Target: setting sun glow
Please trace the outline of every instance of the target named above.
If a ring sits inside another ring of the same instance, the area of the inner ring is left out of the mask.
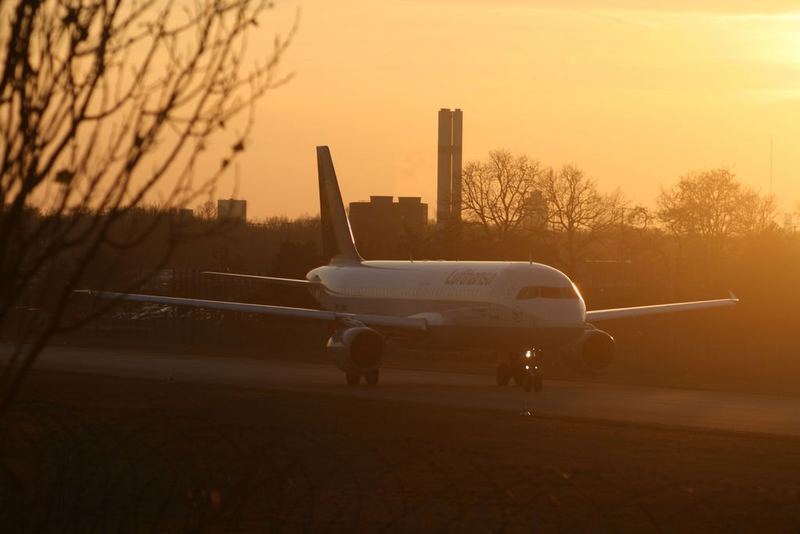
[[[435,197],[436,111],[443,106],[464,109],[464,161],[480,159],[495,147],[525,153],[547,165],[578,164],[605,189],[621,188],[637,202],[651,206],[660,188],[691,170],[727,166],[745,183],[765,193],[770,187],[770,142],[773,146],[773,190],[787,210],[800,198],[800,15],[789,3],[743,2],[730,7],[728,2],[663,2],[656,9],[631,0],[595,2],[453,1],[426,2],[411,0],[321,2],[279,1],[262,33],[264,42],[251,42],[250,55],[269,48],[273,31],[287,31],[301,8],[299,31],[282,67],[297,76],[261,101],[249,150],[239,165],[239,195],[248,199],[254,216],[316,214],[314,145],[330,144],[342,179],[343,194],[350,201],[374,195],[421,195],[430,203]],[[223,197],[233,186],[231,180],[220,187]]]

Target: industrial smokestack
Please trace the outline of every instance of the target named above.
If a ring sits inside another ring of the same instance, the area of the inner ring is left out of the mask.
[[[448,109],[439,109],[438,118],[438,161],[437,184],[437,223],[443,223],[449,220],[451,212],[451,176],[452,154],[452,112]]]
[[[450,217],[453,222],[457,223],[461,222],[462,195],[462,144],[463,122],[463,112],[459,109],[455,109],[452,115],[452,145],[451,190],[451,196]]]

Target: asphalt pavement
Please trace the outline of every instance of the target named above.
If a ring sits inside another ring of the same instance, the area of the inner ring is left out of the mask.
[[[475,409],[484,409],[515,413],[529,413],[534,417],[557,417],[761,433],[800,436],[800,398],[750,394],[546,380],[544,392],[527,393],[516,387],[498,387],[488,375],[387,368],[382,369],[379,386],[346,386],[343,374],[333,365],[291,362],[282,360],[200,356],[111,349],[94,349],[54,346],[47,348],[35,365],[40,369],[156,380],[219,384],[370,399],[401,401]],[[0,360],[5,365],[11,347],[0,345]]]

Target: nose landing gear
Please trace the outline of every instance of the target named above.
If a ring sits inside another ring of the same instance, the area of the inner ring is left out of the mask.
[[[540,392],[543,388],[543,378],[541,357],[542,353],[542,349],[531,349],[516,353],[508,353],[508,363],[504,362],[500,362],[497,367],[496,374],[496,381],[499,386],[507,386],[512,379],[527,392],[533,391]]]

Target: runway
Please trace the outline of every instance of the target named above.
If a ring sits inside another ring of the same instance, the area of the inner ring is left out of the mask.
[[[387,368],[382,369],[380,386],[347,387],[342,373],[332,365],[280,361],[170,354],[110,349],[106,350],[56,346],[48,348],[36,363],[36,368],[89,374],[157,380],[231,385],[369,399],[400,401],[516,413],[528,410],[535,417],[554,417],[709,429],[800,436],[800,398],[733,393],[558,381],[545,381],[545,390],[540,394],[527,393],[516,387],[502,388],[494,385],[492,376]],[[10,350],[4,345],[0,350],[4,366]]]

